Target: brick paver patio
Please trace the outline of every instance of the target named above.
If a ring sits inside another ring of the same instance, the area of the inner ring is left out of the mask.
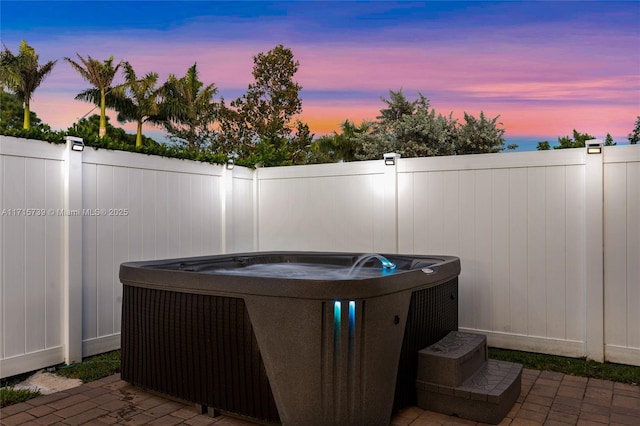
[[[0,412],[0,424],[4,426],[23,425],[92,425],[111,424],[134,425],[217,425],[250,426],[256,423],[226,416],[214,418],[197,413],[193,405],[173,401],[138,389],[121,380],[119,374],[61,392],[36,398],[26,402],[3,408]],[[520,425],[640,425],[640,386],[565,375],[558,373],[525,369],[522,378],[522,392],[516,404],[501,424]],[[391,425],[401,426],[450,425],[477,425],[473,422],[426,411],[416,407],[408,407],[395,414]]]

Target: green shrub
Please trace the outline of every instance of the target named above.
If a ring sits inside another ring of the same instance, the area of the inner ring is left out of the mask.
[[[65,143],[64,137],[68,135],[82,137],[84,142],[85,146],[97,149],[107,149],[134,152],[171,158],[184,159],[203,162],[214,164],[224,164],[227,160],[227,156],[223,154],[216,154],[205,151],[190,151],[183,147],[173,146],[157,143],[146,137],[145,144],[138,148],[135,145],[135,135],[128,135],[134,138],[131,140],[115,138],[108,135],[102,138],[94,135],[83,135],[70,129],[69,131],[53,131],[49,129],[32,128],[28,130],[22,129],[6,129],[0,130],[0,134],[13,137],[46,141],[50,143],[59,144]]]

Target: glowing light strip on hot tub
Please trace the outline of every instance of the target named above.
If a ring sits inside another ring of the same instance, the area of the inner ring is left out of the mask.
[[[339,349],[340,343],[341,326],[342,312],[342,301],[334,301],[334,347]],[[352,345],[353,339],[355,335],[356,306],[356,301],[352,300],[348,302],[348,338],[350,350]]]
[[[334,335],[339,334],[341,326],[341,319],[342,301],[334,301]],[[356,302],[352,300],[348,304],[348,326],[351,333],[354,329],[355,325],[356,307]]]
[[[348,322],[348,360],[347,373],[349,376],[352,374],[355,367],[355,358],[354,354],[355,346],[355,329],[356,307],[356,301],[349,301]]]
[[[351,335],[354,329],[355,325],[355,315],[356,305],[355,301],[349,301],[349,334]]]
[[[343,301],[338,300],[334,302],[334,320],[333,325],[334,329],[333,342],[333,372],[332,383],[334,394],[333,403],[337,411],[341,411],[346,405],[353,404],[355,401],[347,402],[349,395],[353,395],[354,389],[354,376],[356,369],[356,300],[349,300],[346,306],[346,327],[342,327],[343,316],[342,307]]]

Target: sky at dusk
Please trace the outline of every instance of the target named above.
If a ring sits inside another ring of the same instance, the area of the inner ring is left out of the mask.
[[[130,61],[139,76],[151,71],[159,72],[161,83],[171,74],[181,77],[197,61],[201,81],[218,86],[217,100],[223,97],[228,102],[244,93],[252,79],[253,56],[281,44],[291,49],[301,65],[295,79],[302,87],[303,112],[301,117],[316,135],[331,133],[344,121],[375,120],[389,91],[402,89],[410,100],[424,93],[437,113],[462,118],[464,111],[477,116],[483,110],[488,117],[499,115],[509,143],[521,143],[521,149],[535,149],[535,141],[556,142],[559,136],[571,135],[573,128],[603,139],[609,132],[618,143],[626,143],[640,109],[640,2],[578,1],[441,2],[325,1],[270,2],[164,1],[1,1],[0,6],[0,34],[3,44],[16,53],[21,40],[27,41],[40,56],[40,62],[59,60],[55,68],[35,93],[31,107],[43,121],[58,129],[65,129],[93,109],[91,104],[74,100],[75,95],[90,86],[61,58],[78,54],[103,60],[112,55],[118,60]],[[163,132],[149,128],[144,133],[155,138]],[[111,123],[119,126],[112,112]],[[123,127],[133,132],[133,123]]]

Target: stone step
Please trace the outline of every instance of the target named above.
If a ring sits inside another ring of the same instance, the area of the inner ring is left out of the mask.
[[[418,400],[418,406],[424,409],[479,422],[493,424],[498,424],[510,410],[520,394],[521,388],[522,365],[513,363],[494,360],[488,360],[478,371],[459,386],[455,387],[432,383],[421,380],[416,381]]]
[[[419,351],[418,356],[417,379],[425,382],[454,388],[459,386],[478,371],[487,360],[487,348],[485,335],[464,332],[452,331],[439,341],[428,347]]]

